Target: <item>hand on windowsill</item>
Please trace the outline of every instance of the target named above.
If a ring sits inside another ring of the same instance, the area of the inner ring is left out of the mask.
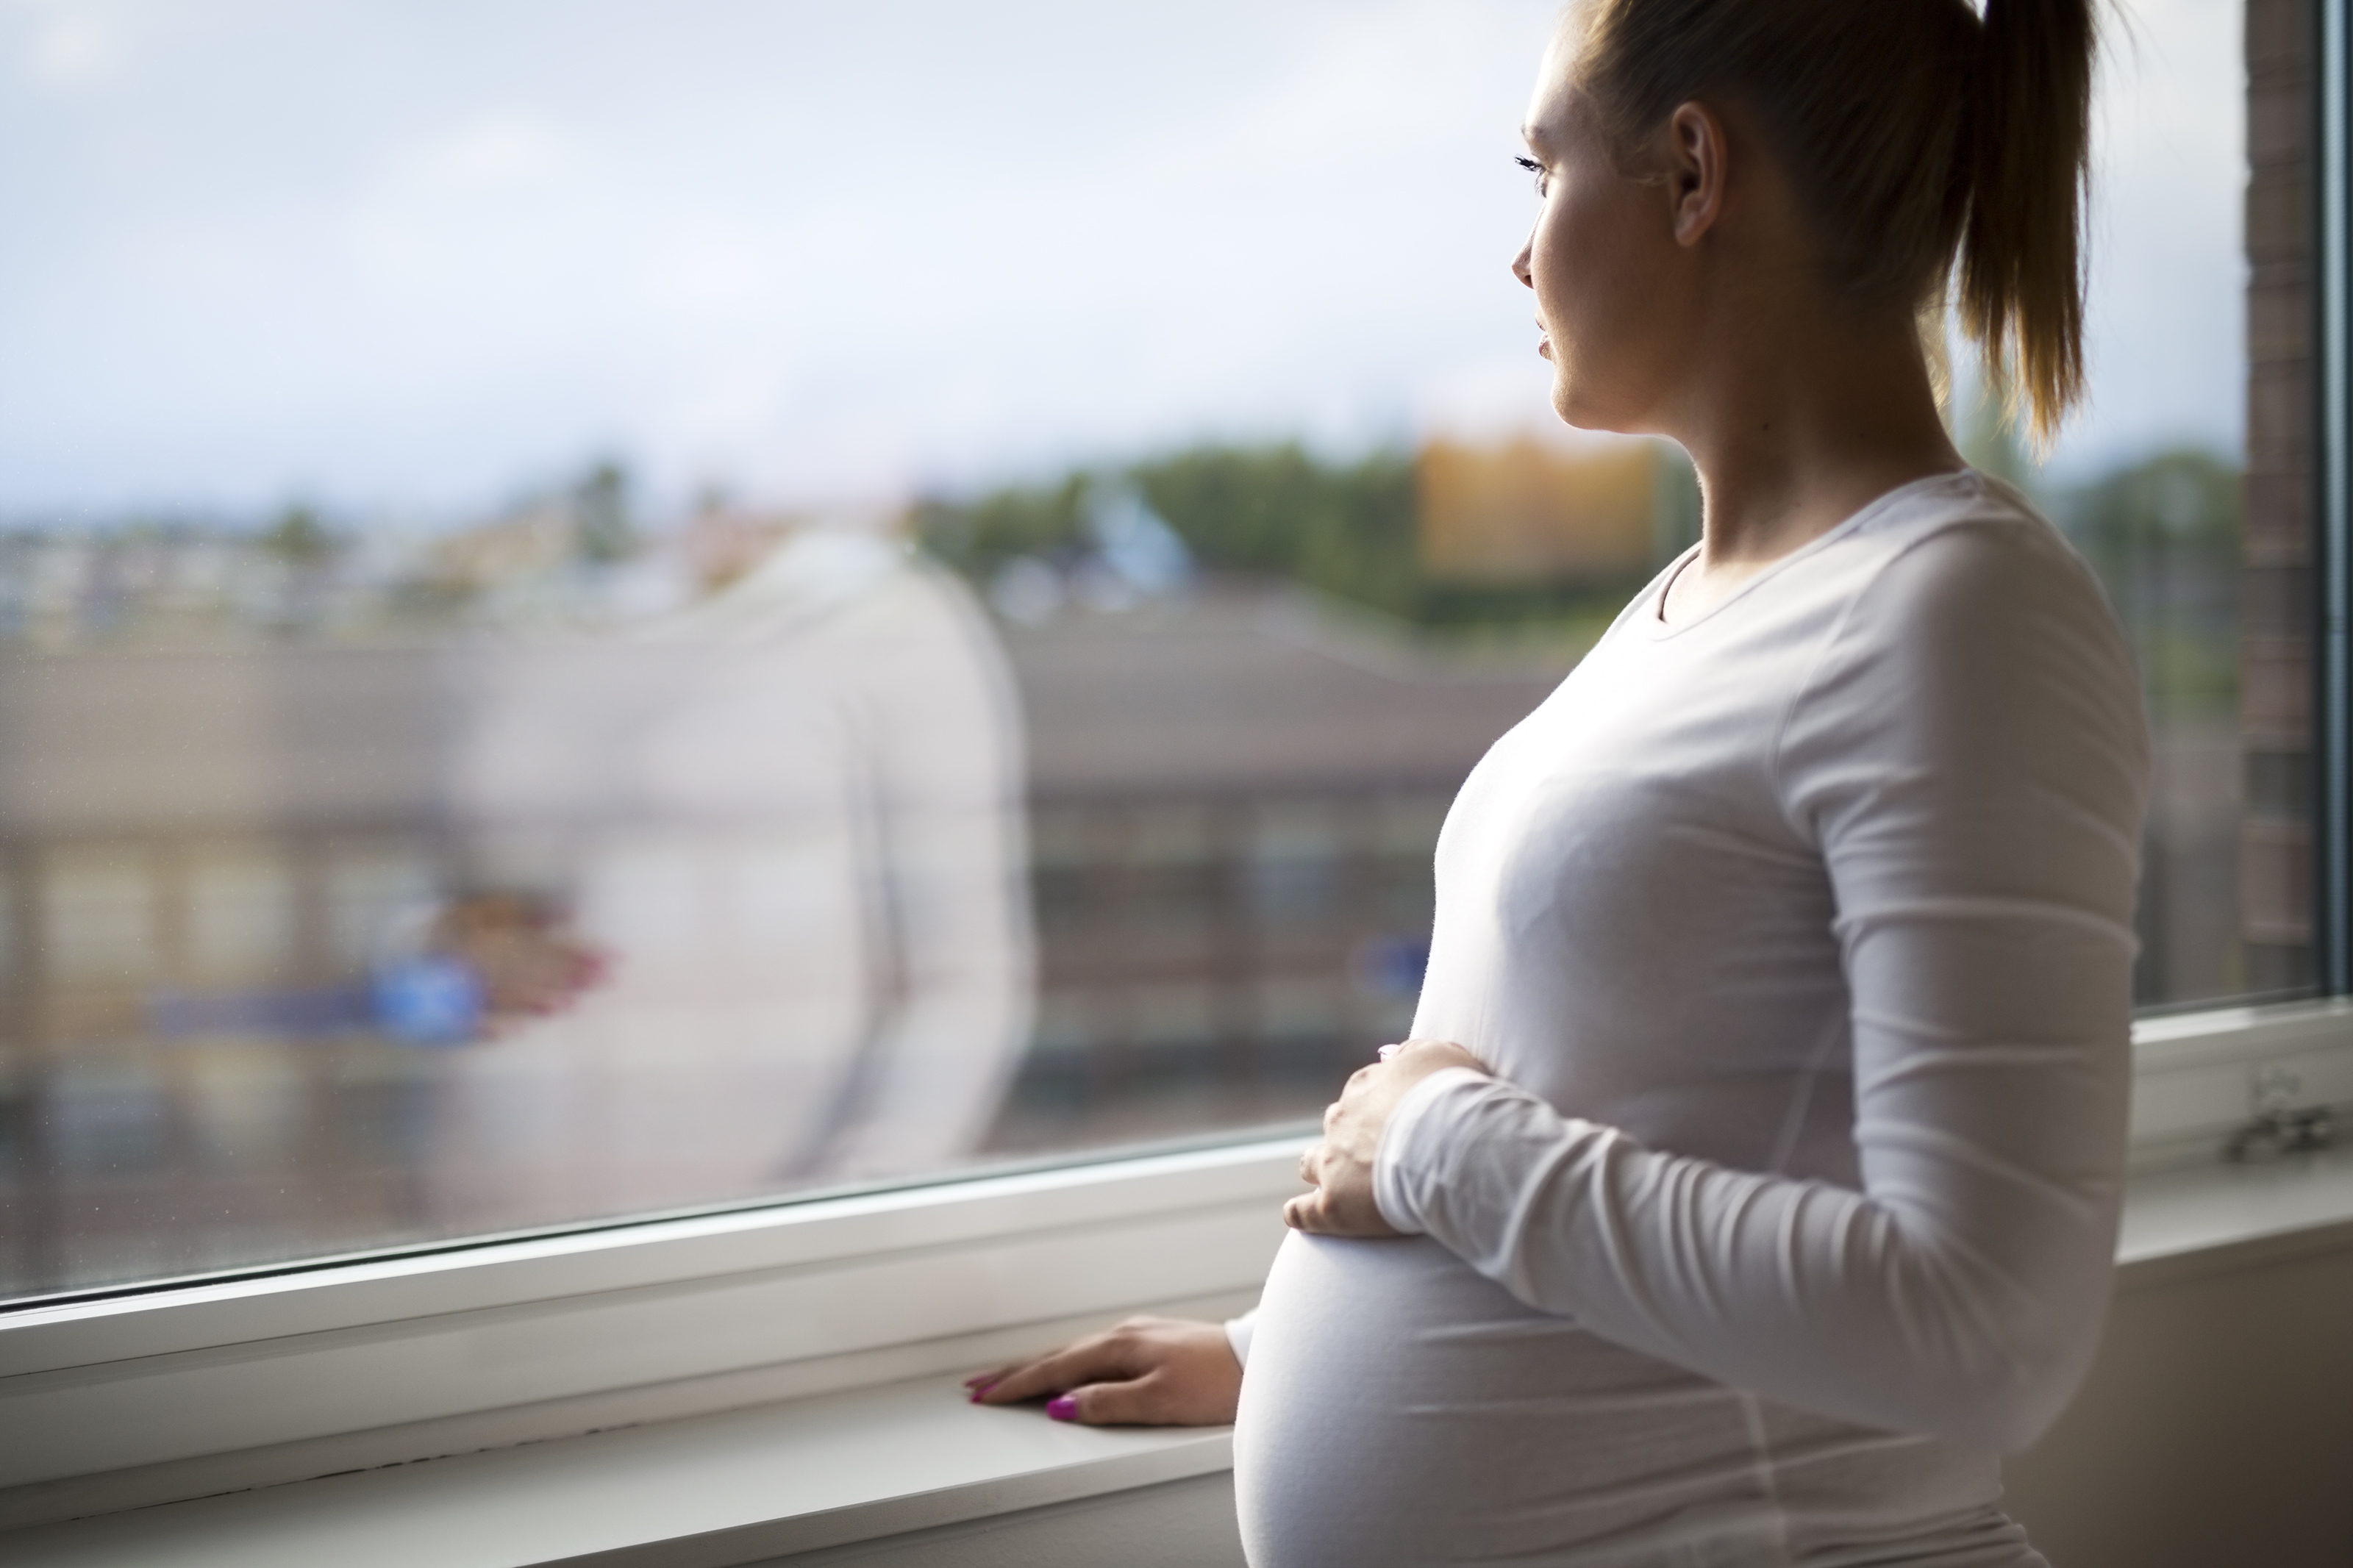
[[[976,1375],[965,1382],[974,1404],[1006,1405],[1048,1396],[1047,1414],[1056,1419],[1092,1425],[1211,1426],[1234,1421],[1243,1371],[1220,1324],[1140,1316],[1035,1360]]]

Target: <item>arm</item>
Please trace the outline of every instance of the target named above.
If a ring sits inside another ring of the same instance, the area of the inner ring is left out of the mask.
[[[2063,1409],[2095,1347],[2112,1268],[2127,1093],[2131,914],[2148,752],[2130,665],[2094,584],[2054,547],[1970,527],[1947,531],[1894,563],[1861,598],[1789,717],[1777,759],[1784,810],[1828,866],[1850,991],[1861,1190],[1734,1170],[1639,1145],[1612,1129],[1566,1116],[1513,1087],[1457,1069],[1430,1075],[1388,1117],[1372,1177],[1380,1212],[1398,1231],[1425,1232],[1533,1307],[1575,1318],[1609,1339],[1787,1403],[1863,1423],[2001,1450],[2024,1446]]]
[[[895,1174],[934,1169],[970,1152],[984,1139],[1028,1040],[1031,976],[1018,698],[1001,649],[981,612],[946,574],[915,566],[862,609],[877,621],[858,653],[868,790],[866,821],[881,946],[890,951],[889,998],[868,1049],[848,1124],[839,1130],[826,1163],[836,1174]]]

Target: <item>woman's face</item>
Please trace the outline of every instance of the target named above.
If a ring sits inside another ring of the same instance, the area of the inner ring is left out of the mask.
[[[1635,433],[1657,432],[1680,379],[1691,312],[1676,309],[1688,296],[1693,254],[1675,240],[1673,181],[1620,169],[1613,160],[1590,100],[1570,80],[1575,17],[1547,54],[1525,130],[1542,206],[1531,234],[1514,262],[1514,274],[1535,291],[1541,353],[1554,364],[1553,405],[1562,420],[1579,427]]]

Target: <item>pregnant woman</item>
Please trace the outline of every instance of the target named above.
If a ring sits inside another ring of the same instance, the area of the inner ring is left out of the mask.
[[[2109,1280],[2125,1131],[2133,902],[2148,748],[2131,662],[2094,579],[2021,496],[1963,467],[1940,426],[1917,312],[1953,288],[1964,324],[2046,437],[2081,391],[2079,229],[2094,40],[2087,1],[1865,0],[1581,0],[1548,50],[1525,130],[1543,209],[1514,270],[1533,289],[1558,415],[1577,426],[1671,436],[1692,452],[1705,488],[1705,538],[1638,597],[1557,691],[1495,746],[1465,783],[1439,841],[1432,958],[1410,1042],[1352,1078],[1314,1148],[1259,1312],[1230,1326],[1142,1321],[983,1381],[988,1403],[1058,1394],[1050,1413],[1084,1421],[1216,1421],[1232,1414],[1242,1538],[1257,1568],[1472,1563],[2032,1565],[2043,1562],[1999,1510],[1999,1453],[2031,1442],[2066,1404],[2096,1344]]]

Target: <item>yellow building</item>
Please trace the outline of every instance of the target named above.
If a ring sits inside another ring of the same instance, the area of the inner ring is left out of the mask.
[[[1666,531],[1660,518],[1663,454],[1651,443],[1614,443],[1578,452],[1523,436],[1500,446],[1482,447],[1434,439],[1422,448],[1418,464],[1419,550],[1423,571],[1438,579],[1497,585],[1620,580],[1651,571]]]

